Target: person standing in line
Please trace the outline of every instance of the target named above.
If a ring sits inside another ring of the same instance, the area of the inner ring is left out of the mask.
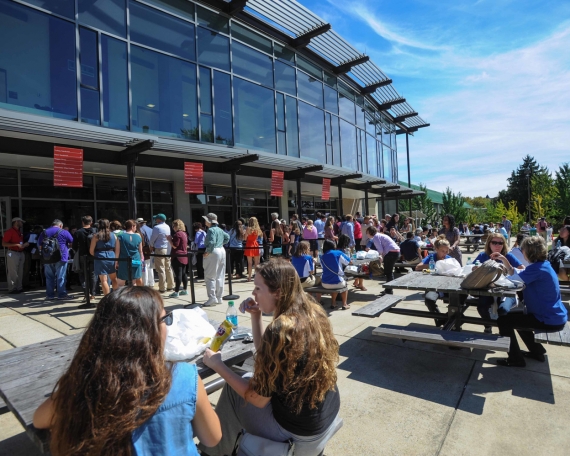
[[[52,255],[48,259],[47,252],[42,252],[42,260],[44,264],[44,270],[46,278],[46,290],[47,300],[70,300],[75,298],[67,294],[66,285],[66,279],[67,267],[69,256],[68,244],[73,243],[73,238],[69,232],[63,229],[63,224],[60,220],[56,219],[52,223],[52,227],[41,233],[38,239],[38,245],[41,251],[44,238],[54,238],[57,246]],[[57,288],[57,299],[54,295],[54,288]]]
[[[229,233],[229,247],[231,251],[230,256],[231,261],[230,270],[230,274],[232,274],[235,267],[234,279],[243,279],[243,258],[244,254],[243,247],[244,234],[242,222],[238,218]]]
[[[91,241],[90,250],[91,255],[95,258],[94,265],[94,272],[99,278],[104,295],[108,295],[110,292],[108,281],[110,279],[114,291],[118,288],[116,274],[115,261],[112,260],[115,258],[115,246],[117,241],[115,235],[110,229],[110,224],[108,219],[99,219],[98,224],[98,231]],[[95,307],[94,303],[90,305],[84,304],[78,308],[86,308]]]
[[[376,228],[371,226],[367,228],[366,233],[368,238],[372,241],[375,248],[382,257],[386,282],[394,281],[394,266],[400,256],[400,248],[390,237],[377,231]],[[393,290],[389,289],[385,289],[385,294],[393,294]]]
[[[158,255],[167,255],[168,247],[168,243],[167,236],[171,235],[170,227],[165,222],[167,217],[163,214],[159,214],[153,217],[156,222],[156,224],[153,229],[150,241],[151,248],[154,253]],[[174,289],[174,280],[171,265],[170,257],[163,256],[165,257],[155,257],[155,268],[157,271],[159,278],[159,291],[163,293]]]
[[[369,216],[365,216],[361,225],[361,229],[362,237],[360,243],[360,250],[363,251],[365,250],[369,240],[365,233],[366,233],[367,228],[370,226],[374,226],[373,223],[373,219]]]
[[[150,240],[152,236],[152,229],[147,225],[147,221],[142,218],[138,218],[136,221],[138,225],[143,241],[143,250],[145,266],[143,269],[143,285],[146,286],[154,287],[154,269],[152,266],[151,247]]]
[[[355,250],[360,252],[361,248],[362,240],[363,236],[361,224],[356,218],[353,219],[354,229]]]
[[[353,219],[352,214],[345,215],[345,222],[341,224],[340,230],[340,234],[347,235],[350,240],[349,247],[352,249],[355,245],[355,233]]]
[[[192,250],[196,250],[199,252],[195,253],[196,259],[196,279],[204,279],[203,255],[205,251],[205,247],[204,240],[205,242],[206,233],[203,229],[202,223],[198,222],[193,223],[194,235],[193,247]]]
[[[314,220],[314,225],[317,230],[319,241],[318,239],[318,244],[319,250],[323,251],[322,250],[325,234],[324,232],[325,230],[326,218],[325,214],[318,212],[317,211],[315,222]]]
[[[446,214],[443,218],[443,226],[438,232],[439,235],[445,235],[450,244],[449,255],[457,260],[462,267],[462,255],[461,251],[459,247],[460,239],[460,234],[459,230],[455,225],[455,220],[454,216],[450,214]]]
[[[277,248],[282,247],[282,235],[281,224],[279,218],[279,213],[271,213],[272,223],[271,221],[270,230],[269,241],[272,247]]]
[[[512,232],[512,221],[508,220],[506,215],[502,215],[502,220],[503,226],[506,231],[508,236],[507,235],[506,241],[507,239],[507,246],[510,247],[511,238]]]
[[[246,246],[244,255],[247,259],[248,275],[247,281],[251,283],[252,277],[252,268],[257,268],[259,264],[260,260],[258,237],[262,235],[262,232],[260,228],[256,217],[251,217],[248,222],[248,226],[245,233],[246,239]]]
[[[174,292],[168,296],[174,298],[180,295],[188,295],[187,289],[188,281],[186,273],[186,269],[188,262],[187,252],[188,242],[185,225],[183,221],[179,219],[173,221],[173,227],[174,235],[170,236],[167,238],[171,246],[172,267],[174,271],[175,281],[175,285]],[[182,283],[183,289],[179,290]]]
[[[324,231],[324,238],[332,241],[336,244],[336,242],[338,239],[334,232],[335,223],[335,219],[331,216],[329,216],[325,224]]]
[[[204,306],[213,306],[217,304],[222,304],[222,299],[226,266],[226,254],[223,245],[229,241],[229,235],[221,230],[218,225],[217,214],[210,213],[203,217],[208,230],[205,241],[204,266],[204,277],[207,290],[208,298]]]
[[[30,243],[24,243],[22,228],[25,221],[18,217],[12,218],[12,227],[5,231],[2,241],[2,246],[10,250],[7,254],[8,282],[8,289],[10,294],[17,294],[23,292],[23,285],[22,285],[25,256],[24,249],[28,247]]]
[[[128,269],[128,265],[127,261],[116,262],[118,287],[124,286],[126,281],[131,281],[130,286],[142,286],[142,262],[143,258],[142,245],[142,237],[135,231],[137,227],[136,221],[128,219],[125,223],[125,231],[117,236],[115,251],[116,258],[130,258],[132,267],[131,270],[132,276],[129,278]]]
[[[304,228],[300,220],[299,219],[299,215],[297,214],[293,214],[291,217],[291,224],[295,224],[299,230],[300,233],[302,234]],[[300,239],[299,240],[300,242]]]
[[[94,269],[93,258],[90,254],[90,250],[91,240],[97,232],[96,228],[92,227],[93,220],[91,216],[87,215],[82,217],[82,228],[76,231],[72,247],[74,249],[80,260],[81,270],[83,269],[83,257],[88,256],[87,263],[89,270],[88,279],[89,277],[89,283],[85,283],[85,273],[81,274],[80,280],[83,288],[89,290],[92,299],[95,298],[97,282],[97,276]]]
[[[303,230],[303,239],[309,243],[312,254],[315,261],[318,256],[318,244],[317,242],[318,234],[317,230],[313,224],[313,220],[308,220],[306,225]]]

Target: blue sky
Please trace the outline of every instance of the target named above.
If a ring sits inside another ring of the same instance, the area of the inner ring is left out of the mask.
[[[395,87],[431,126],[420,130],[410,140],[412,183],[423,182],[434,190],[443,191],[447,186],[467,196],[494,195],[506,186],[509,175],[522,161],[522,157],[529,153],[552,171],[564,162],[570,162],[570,0],[431,0],[395,1],[391,0],[299,0],[303,4],[317,14],[360,51],[364,51],[394,82]],[[405,146],[399,148],[400,179],[407,180]]]

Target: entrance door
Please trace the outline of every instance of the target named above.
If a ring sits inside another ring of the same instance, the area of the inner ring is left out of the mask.
[[[3,236],[5,231],[11,227],[11,221],[12,217],[11,212],[11,203],[9,197],[0,197],[0,233],[3,238]],[[7,275],[6,254],[7,256],[6,248],[2,248],[0,251],[0,289],[7,289]]]

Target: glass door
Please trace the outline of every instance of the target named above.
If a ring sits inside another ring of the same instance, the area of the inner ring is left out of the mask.
[[[2,238],[5,231],[11,227],[11,221],[12,217],[11,212],[11,203],[9,197],[0,197],[0,231]],[[6,261],[7,255],[6,248],[2,248],[0,251],[0,289],[7,289],[7,268]]]

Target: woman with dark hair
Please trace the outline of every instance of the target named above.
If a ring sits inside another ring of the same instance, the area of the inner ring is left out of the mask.
[[[341,248],[347,249],[350,242],[348,236],[340,234],[339,239],[338,246],[335,246],[334,242],[325,239],[323,246],[323,253],[320,258],[323,271],[321,281],[321,287],[333,290],[345,288],[347,285],[344,273],[344,267],[350,264],[350,256],[345,253]],[[343,311],[351,307],[347,303],[348,291],[341,292],[342,307]],[[331,309],[336,309],[336,298],[339,292],[331,292]],[[318,294],[316,299],[320,301],[320,294]]]
[[[443,227],[439,230],[438,234],[440,235],[444,234],[450,245],[449,254],[450,256],[458,261],[461,266],[462,264],[462,255],[461,251],[459,247],[460,239],[460,234],[459,230],[455,225],[455,220],[454,216],[450,214],[446,214],[443,218]]]
[[[395,213],[391,215],[391,220],[387,222],[385,227],[384,232],[390,232],[390,229],[394,227],[397,232],[399,229],[399,214]]]
[[[115,248],[115,252],[116,258],[131,259],[131,276],[129,277],[128,261],[117,261],[116,267],[119,286],[124,286],[127,280],[132,280],[132,285],[142,286],[142,259],[144,258],[142,248],[142,237],[135,232],[137,224],[135,220],[127,220],[125,223],[125,231],[117,236],[117,240]]]
[[[172,324],[172,313],[166,313],[159,293],[148,287],[124,287],[103,298],[81,340],[70,366],[57,383],[51,396],[35,412],[33,422],[35,428],[51,430],[51,451],[53,455],[143,455],[164,456],[176,454],[199,455],[193,440],[194,433],[205,445],[216,445],[221,438],[220,423],[208,400],[207,394],[194,363],[166,363],[163,355],[167,332],[166,326]]]
[[[168,296],[172,298],[188,295],[187,287],[188,285],[188,279],[186,274],[186,270],[188,263],[187,249],[188,245],[188,240],[186,232],[186,227],[183,221],[179,219],[175,219],[172,224],[172,228],[173,234],[166,237],[171,247],[171,266],[173,270],[175,279],[175,287],[173,292]]]
[[[324,229],[324,238],[330,240],[334,242],[336,242],[338,239],[337,235],[335,235],[335,221],[334,217],[330,216],[329,216],[326,221]]]
[[[242,303],[242,308],[251,315],[254,344],[257,351],[253,375],[249,378],[239,376],[224,364],[220,354],[206,349],[203,362],[227,381],[217,404],[216,411],[222,422],[222,441],[215,448],[199,445],[202,451],[211,456],[231,455],[237,434],[243,429],[254,435],[281,442],[291,439],[295,444],[295,456],[313,456],[321,453],[327,442],[338,429],[340,422],[338,415],[340,399],[336,383],[339,345],[334,336],[331,324],[322,308],[303,290],[296,269],[288,262],[281,259],[272,259],[256,269],[253,296]],[[273,319],[264,331],[262,313],[273,314]]]
[[[99,278],[104,295],[110,294],[110,290],[107,278],[111,279],[113,290],[117,290],[118,286],[116,276],[116,270],[114,258],[115,258],[116,236],[111,232],[109,220],[105,219],[99,219],[98,224],[99,228],[97,233],[92,236],[90,247],[90,254],[95,258],[94,265],[94,272]]]
[[[553,242],[553,249],[557,246],[559,241],[561,247],[570,247],[570,224],[566,224],[559,229],[559,234],[557,238]],[[567,269],[560,267],[558,272],[558,276],[560,280],[565,281],[569,280]]]
[[[231,263],[230,268],[230,274],[233,274],[234,267],[236,275],[232,277],[235,279],[243,279],[243,258],[244,254],[243,247],[244,233],[242,221],[237,219],[229,233],[230,239],[229,244]]]

